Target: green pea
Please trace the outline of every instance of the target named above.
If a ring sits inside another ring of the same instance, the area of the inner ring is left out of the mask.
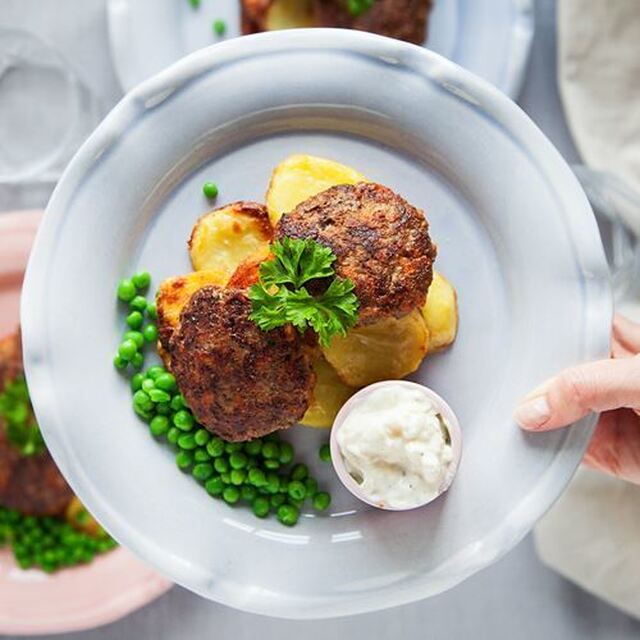
[[[133,340],[136,345],[138,349],[142,348],[144,344],[144,339],[142,333],[138,331],[131,330],[126,332],[123,337],[123,341],[128,339]]]
[[[166,434],[168,431],[170,426],[169,419],[165,416],[160,415],[156,415],[150,422],[150,429],[151,433],[155,436],[160,436]]]
[[[149,303],[147,306],[147,313],[149,317],[153,320],[157,320],[157,305],[154,303]]]
[[[289,480],[286,476],[282,475],[280,476],[279,477],[279,491],[282,493],[288,493]]]
[[[211,457],[216,458],[220,456],[224,453],[224,441],[218,437],[214,437],[207,443],[206,447],[208,452]]]
[[[148,422],[152,419],[154,415],[152,409],[145,409],[139,406],[134,405],[134,412],[145,421]]]
[[[270,504],[268,499],[261,496],[255,498],[252,504],[252,508],[253,512],[257,517],[261,518],[265,518],[269,514],[270,508]]]
[[[130,381],[130,385],[132,392],[134,392],[142,388],[142,384],[145,379],[143,373],[137,373],[132,376]]]
[[[145,374],[147,378],[154,380],[166,372],[165,368],[159,365],[154,365],[147,370]]]
[[[225,452],[230,454],[234,452],[241,451],[243,447],[243,443],[235,442],[226,442],[225,445]]]
[[[172,374],[168,373],[163,373],[158,376],[155,380],[155,384],[157,388],[167,391],[173,391],[176,387],[176,382],[175,378]]]
[[[155,385],[154,381],[148,378],[145,378],[142,383],[141,387],[144,392],[148,393],[152,390],[155,389]]]
[[[214,21],[213,25],[213,29],[214,33],[218,36],[223,36],[226,31],[226,23],[222,20],[219,19]],[[217,190],[216,188],[216,192],[217,194]]]
[[[138,290],[144,290],[149,286],[151,282],[151,278],[150,274],[146,271],[142,271],[135,274],[131,279],[133,283]]]
[[[158,330],[155,324],[150,323],[144,327],[143,332],[144,339],[149,343],[153,343],[157,341],[158,337]]]
[[[219,474],[222,481],[225,485],[231,485],[231,481],[230,474],[227,472]]]
[[[282,442],[280,445],[279,457],[278,458],[279,462],[284,465],[289,464],[293,459],[294,455],[294,451],[293,447],[290,443],[286,442]]]
[[[257,489],[251,485],[245,484],[241,488],[241,495],[242,499],[250,503],[252,503],[256,498],[258,494]]]
[[[242,469],[232,469],[230,472],[230,477],[232,485],[241,486],[245,482],[246,476],[246,472]]]
[[[234,452],[230,454],[229,459],[230,466],[234,469],[243,469],[247,466],[248,460],[247,456],[243,453],[238,451],[239,452]]]
[[[142,325],[144,320],[141,311],[133,311],[127,316],[126,321],[127,324],[130,328],[135,330],[140,328]]]
[[[280,484],[280,480],[277,474],[273,472],[269,472],[266,476],[266,487],[269,493],[272,494],[278,493]]]
[[[205,484],[205,488],[208,493],[213,496],[217,496],[221,495],[223,491],[225,486],[220,477],[221,476],[213,476],[207,480]]]
[[[168,430],[167,435],[167,441],[171,444],[177,444],[179,438],[182,433],[180,430],[175,427],[172,427]]]
[[[163,403],[158,403],[156,406],[156,412],[161,415],[165,416],[169,416],[171,413],[171,409],[169,403],[165,402]]]
[[[172,397],[171,404],[171,408],[175,411],[179,411],[182,409],[186,408],[186,403],[183,396],[180,393]]]
[[[136,294],[136,288],[133,282],[129,279],[124,279],[119,282],[117,289],[117,297],[122,301],[127,302],[132,301]]]
[[[280,493],[272,495],[271,495],[269,499],[270,500],[270,504],[272,508],[276,509],[280,506],[286,502],[286,496]]]
[[[270,470],[275,470],[279,469],[280,465],[279,461],[275,459],[268,459],[264,461],[264,467]]]
[[[120,345],[118,349],[118,354],[124,361],[125,359],[128,363],[137,352],[137,346],[133,340],[128,339],[123,341]]]
[[[310,476],[304,480],[306,497],[311,498],[317,493],[318,489],[318,483],[316,479]]]
[[[198,447],[194,452],[194,460],[197,462],[210,462],[211,458],[208,453],[204,447]]]
[[[226,486],[223,491],[222,496],[223,500],[229,504],[235,504],[240,498],[240,490],[235,486]]]
[[[331,454],[330,447],[329,445],[325,443],[319,449],[319,450],[318,454],[321,461],[326,462],[330,462],[331,460]]]
[[[212,182],[205,182],[203,186],[203,192],[205,196],[209,199],[213,199],[217,197],[218,193],[218,188],[216,184]]]
[[[178,440],[178,445],[181,449],[191,451],[197,447],[193,434],[187,433],[180,436]]]
[[[308,475],[308,469],[306,465],[299,463],[294,466],[291,472],[291,478],[294,480],[304,480]]]
[[[139,390],[134,393],[133,397],[133,401],[134,405],[146,410],[149,410],[153,408],[153,404],[150,398],[144,390]]]
[[[160,389],[154,388],[147,392],[149,396],[154,403],[168,403],[172,397],[168,393]]]
[[[306,489],[304,484],[299,480],[292,480],[288,486],[288,494],[292,499],[297,500],[304,500],[306,493]]]
[[[326,510],[330,505],[331,501],[331,497],[329,493],[325,492],[317,492],[313,497],[312,503],[314,508],[319,511]]]
[[[227,459],[223,457],[218,457],[214,459],[214,467],[217,472],[221,474],[229,471],[229,465]]]
[[[277,459],[279,455],[279,447],[276,443],[272,442],[265,442],[262,447],[261,454],[266,459]]]
[[[133,311],[137,311],[142,312],[146,311],[147,305],[147,300],[144,296],[138,295],[133,298],[129,304],[129,308]]]
[[[257,439],[246,442],[244,445],[244,450],[248,455],[252,456],[256,456],[260,453],[262,446],[262,442],[260,439]]]
[[[208,463],[197,463],[193,468],[192,473],[195,478],[201,481],[205,481],[210,478],[213,474],[214,470],[212,465]]]
[[[186,451],[180,451],[176,456],[176,463],[178,467],[182,470],[184,470],[188,468],[192,465],[193,461],[191,454]]]
[[[289,504],[283,504],[278,507],[276,514],[279,521],[283,524],[287,526],[293,526],[297,523],[299,516],[299,510],[296,506]]]
[[[257,468],[253,468],[248,471],[248,480],[250,484],[256,487],[261,487],[266,485],[267,481],[264,473],[261,469]]]
[[[193,9],[197,9],[200,7],[201,1],[202,0],[189,0],[189,3]]]
[[[115,368],[121,370],[126,368],[128,364],[127,360],[123,358],[122,358],[119,354],[114,357],[113,362]]]
[[[142,353],[138,352],[136,353],[135,353],[131,359],[131,364],[134,368],[138,370],[141,369],[144,363],[144,356]]]
[[[207,444],[211,437],[210,433],[205,429],[198,429],[194,436],[197,444],[201,446],[205,446]]]
[[[194,425],[194,419],[191,413],[185,410],[180,410],[175,413],[173,417],[173,422],[175,426],[184,431],[189,431],[193,429]]]

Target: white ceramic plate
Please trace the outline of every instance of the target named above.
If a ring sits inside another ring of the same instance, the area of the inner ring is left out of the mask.
[[[219,38],[213,35],[212,24],[215,19],[223,19],[227,25],[226,38],[240,35],[240,19],[239,0],[225,0],[203,1],[199,10],[194,11],[187,0],[108,0],[108,10],[111,51],[118,77],[124,90],[128,90],[187,54],[216,42]],[[429,34],[426,44],[430,49],[452,60],[484,78],[512,97],[518,95],[524,75],[534,28],[532,0],[436,0],[430,21]]]
[[[342,615],[393,606],[441,592],[498,558],[517,543],[560,493],[581,459],[595,419],[561,432],[526,436],[511,421],[515,401],[542,379],[568,364],[608,355],[611,304],[607,268],[593,215],[576,179],[554,148],[520,109],[493,87],[426,49],[367,34],[332,29],[261,34],[199,51],[129,93],[94,133],[69,166],[50,202],[28,269],[22,311],[26,367],[36,411],[50,449],[75,491],[115,538],[177,582],[206,597],[252,612],[300,618]],[[263,198],[272,168],[289,154],[303,152],[334,158],[393,188],[427,212],[439,249],[438,268],[457,285],[460,302],[460,333],[453,349],[427,360],[416,377],[442,395],[458,414],[466,443],[458,475],[450,492],[424,509],[398,514],[382,512],[357,503],[315,455],[327,432],[299,427],[288,436],[334,499],[329,515],[305,514],[294,530],[212,500],[191,478],[178,473],[170,450],[155,443],[131,411],[129,385],[113,370],[112,357],[123,330],[114,295],[117,280],[141,267],[151,270],[155,281],[190,270],[185,243],[194,220],[208,208],[200,192],[204,180],[215,180],[220,188],[219,202]]]

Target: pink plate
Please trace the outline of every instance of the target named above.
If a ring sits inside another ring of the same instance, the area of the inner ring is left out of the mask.
[[[31,635],[67,632],[97,627],[119,619],[150,602],[168,590],[172,585],[138,560],[122,547],[98,558],[90,564],[82,567],[61,571],[51,576],[37,570],[23,571],[15,565],[11,552],[0,550],[0,635],[7,634]],[[18,327],[20,289],[30,249],[41,215],[39,211],[0,214],[0,337]]]

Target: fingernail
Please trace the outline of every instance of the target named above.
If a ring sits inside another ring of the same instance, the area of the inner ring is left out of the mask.
[[[541,428],[549,420],[551,412],[549,404],[545,395],[542,395],[532,399],[526,399],[519,405],[514,413],[514,419],[522,428],[533,430]]]

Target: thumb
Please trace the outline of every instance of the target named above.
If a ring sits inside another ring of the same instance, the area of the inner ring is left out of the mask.
[[[582,418],[591,412],[601,412],[621,408],[640,408],[640,355],[630,358],[599,361],[568,369],[540,386],[522,401],[514,413],[514,419],[522,428],[530,430],[548,430],[566,426]]]

